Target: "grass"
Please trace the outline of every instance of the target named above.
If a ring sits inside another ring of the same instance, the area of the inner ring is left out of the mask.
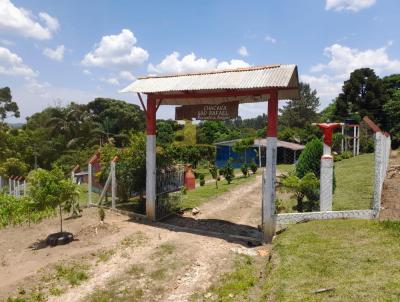
[[[191,301],[203,301],[203,298],[208,298],[212,301],[249,301],[248,293],[251,288],[256,284],[257,280],[255,264],[253,258],[245,255],[237,255],[233,269],[233,271],[223,274],[216,283],[209,288],[206,294],[197,293],[191,297]]]
[[[291,226],[273,242],[273,252],[272,263],[267,267],[268,275],[260,301],[382,301],[400,301],[400,222],[383,222],[356,220],[333,220],[331,221],[315,221]],[[313,291],[323,288],[334,288],[334,290],[317,294]]]
[[[216,187],[214,182],[210,183],[206,183],[203,187],[198,187],[194,190],[187,191],[187,193],[182,197],[182,201],[180,207],[182,209],[192,209],[198,206],[212,198],[229,191],[239,185],[255,179],[255,175],[251,175],[248,177],[235,177],[230,185],[224,180],[218,182],[218,190]]]
[[[58,265],[55,267],[56,271],[56,278],[61,279],[67,282],[72,286],[76,286],[81,284],[81,283],[89,278],[89,277],[86,271],[87,271],[88,267],[83,265],[76,264],[71,266]]]
[[[336,189],[333,198],[333,210],[367,209],[371,208],[371,204],[373,196],[374,164],[374,153],[364,154],[337,162],[335,163],[336,185]]]

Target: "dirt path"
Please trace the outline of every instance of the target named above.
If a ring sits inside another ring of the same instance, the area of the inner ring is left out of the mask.
[[[387,176],[384,183],[383,187],[382,196],[382,210],[380,211],[379,218],[384,220],[389,219],[400,220],[400,165],[400,161],[398,151],[392,151],[390,158],[390,161]]]
[[[118,301],[188,301],[193,294],[203,292],[224,272],[230,270],[237,253],[246,253],[254,256],[261,247],[248,247],[245,242],[229,240],[223,236],[203,235],[183,231],[178,227],[192,227],[213,232],[235,234],[250,236],[259,236],[257,226],[260,222],[261,176],[255,176],[254,181],[236,187],[230,191],[202,205],[199,214],[195,216],[188,212],[182,217],[173,217],[162,223],[173,225],[172,229],[133,221],[126,216],[107,211],[106,225],[99,225],[96,208],[86,209],[81,218],[65,221],[65,228],[76,235],[77,240],[65,246],[32,250],[28,246],[39,239],[43,239],[49,233],[57,230],[57,218],[47,220],[31,228],[23,227],[0,230],[0,300],[16,294],[17,288],[23,288],[25,292],[30,288],[39,285],[46,288],[39,280],[46,280],[46,276],[54,265],[60,263],[81,262],[88,266],[88,279],[81,284],[64,288],[57,297],[49,295],[47,301],[112,301],[113,296],[135,295]]]

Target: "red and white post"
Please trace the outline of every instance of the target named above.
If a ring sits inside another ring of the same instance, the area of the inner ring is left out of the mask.
[[[277,91],[273,91],[270,95],[270,99],[268,101],[268,114],[267,137],[266,160],[266,168],[263,175],[263,180],[262,215],[263,241],[268,243],[271,242],[275,233],[276,220],[275,207],[275,198],[276,194],[275,190],[276,174],[277,148],[277,138],[278,116],[278,96]]]
[[[321,158],[320,179],[320,211],[332,211],[333,189],[333,157],[331,153],[332,142],[333,134],[333,129],[334,129],[342,125],[338,123],[321,123],[316,125],[324,132],[323,143],[323,154]]]
[[[146,123],[147,127],[146,132],[147,136],[146,137],[146,214],[149,219],[154,220],[156,219],[156,99],[151,96],[147,96]]]

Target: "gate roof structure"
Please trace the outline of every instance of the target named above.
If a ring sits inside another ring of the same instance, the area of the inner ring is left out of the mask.
[[[158,76],[153,76],[141,77],[125,88],[120,92],[127,92],[142,93],[155,97],[158,101],[162,100],[162,105],[184,105],[207,104],[217,104],[237,101],[240,103],[245,103],[262,102],[269,98],[271,90],[278,90],[278,100],[289,99],[299,99],[299,84],[297,66],[292,64],[290,65],[272,65],[241,68],[199,73],[194,73]]]

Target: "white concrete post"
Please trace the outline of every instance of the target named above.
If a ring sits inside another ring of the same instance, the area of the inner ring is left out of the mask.
[[[345,135],[344,137],[345,132],[344,129],[345,125],[343,125],[345,124],[341,125],[341,132],[342,136],[341,143],[341,153],[345,152],[344,151],[344,145]]]
[[[88,204],[89,206],[92,205],[92,165],[90,162],[88,165]]]
[[[333,157],[329,154],[323,153],[325,154],[321,157],[320,188],[320,211],[332,211],[333,187]]]
[[[267,135],[266,158],[266,167],[263,174],[262,203],[262,217],[263,241],[269,243],[271,242],[275,234],[276,223],[275,202],[276,193],[275,190],[276,173],[277,151],[277,134],[278,112],[278,98],[277,91],[272,92],[268,101],[268,116]]]
[[[8,181],[9,191],[9,195],[12,195],[12,180],[9,176],[8,180],[9,182]]]
[[[356,154],[359,155],[360,153],[360,126],[357,126],[357,145]]]
[[[116,179],[116,164],[114,160],[111,163],[111,186],[112,204],[112,208],[115,209],[116,207],[116,190],[117,186]]]
[[[146,214],[148,218],[152,220],[156,220],[156,100],[148,95],[147,101],[146,118],[147,127],[146,132],[147,132],[146,141]]]
[[[356,132],[357,130],[355,125],[353,128],[353,156],[356,156],[356,143],[357,145],[356,138]]]
[[[259,164],[260,169],[262,167],[261,158],[261,145],[259,145],[258,150]]]
[[[16,189],[17,191],[16,186],[16,180],[14,177],[13,182],[13,195],[16,196],[17,196],[16,193]]]
[[[24,179],[23,184],[24,192],[24,196],[26,196],[27,190],[27,186],[26,179]]]
[[[380,132],[376,132],[375,135],[375,166],[374,187],[374,201],[373,208],[377,213],[380,211],[381,203],[381,190],[383,159],[383,154],[384,152],[382,142],[383,138],[383,134]]]

